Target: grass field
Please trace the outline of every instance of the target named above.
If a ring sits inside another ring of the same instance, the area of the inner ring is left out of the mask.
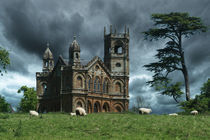
[[[156,140],[161,139],[185,139],[199,139],[197,140],[206,139],[210,139],[210,115],[200,115],[196,116],[186,115],[173,116],[163,115],[141,115],[129,113],[116,114],[114,113],[106,113],[90,114],[84,117],[71,116],[67,114],[57,113],[50,113],[46,114],[42,114],[42,118],[38,117],[32,117],[30,118],[29,114],[0,114],[0,140],[7,139],[30,139],[28,140],[37,139],[45,139],[49,140],[58,139],[104,139],[104,140],[111,139],[115,140],[120,139],[127,139],[131,140],[140,139],[152,139]]]

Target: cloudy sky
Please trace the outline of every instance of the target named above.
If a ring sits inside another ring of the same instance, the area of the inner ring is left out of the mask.
[[[91,60],[95,56],[100,56],[103,60],[103,29],[105,25],[108,28],[111,23],[118,32],[122,32],[125,24],[130,28],[130,105],[132,105],[136,96],[140,95],[152,108],[154,113],[168,113],[178,111],[177,105],[172,98],[160,95],[151,88],[146,85],[146,81],[150,80],[153,74],[145,70],[142,66],[155,61],[154,56],[157,48],[161,48],[164,44],[164,41],[151,42],[144,40],[142,32],[152,27],[152,22],[149,16],[153,13],[187,12],[192,16],[201,17],[205,25],[210,25],[210,0],[105,0],[54,0],[20,0],[16,1],[12,0],[0,0],[0,45],[9,50],[11,60],[11,64],[8,68],[8,73],[0,77],[0,92],[12,106],[17,106],[22,96],[16,92],[23,84],[32,87],[36,87],[35,72],[42,70],[42,57],[43,53],[46,48],[46,42],[50,42],[50,47],[56,60],[60,54],[65,58],[68,58],[68,48],[73,39],[74,33],[81,47],[81,58]],[[189,39],[184,39],[183,43],[185,51],[186,61],[189,71],[191,90],[191,96],[193,97],[198,94],[201,86],[210,76],[210,32],[195,35]],[[183,81],[183,76],[179,73],[172,75],[176,80]]]

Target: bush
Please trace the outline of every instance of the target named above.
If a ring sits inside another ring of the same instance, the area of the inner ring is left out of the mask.
[[[203,113],[209,111],[210,111],[210,79],[207,79],[209,80],[205,83],[204,83],[202,88],[201,89],[201,93],[200,95],[196,95],[195,99],[190,100],[188,101],[182,102],[179,104],[183,107],[180,107],[185,110],[187,112],[189,112],[193,110],[196,110]]]

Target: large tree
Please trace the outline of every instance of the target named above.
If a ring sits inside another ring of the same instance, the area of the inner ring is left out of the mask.
[[[161,39],[165,39],[166,43],[165,47],[157,50],[158,52],[155,57],[160,61],[152,63],[144,66],[150,71],[154,72],[153,80],[147,82],[152,86],[156,87],[157,90],[161,90],[161,93],[165,95],[173,96],[177,102],[177,98],[183,93],[180,89],[181,84],[179,82],[174,84],[170,78],[169,79],[169,74],[175,71],[181,71],[183,74],[185,83],[185,87],[186,101],[190,100],[190,92],[188,72],[185,60],[184,49],[182,42],[183,38],[188,38],[196,33],[201,32],[207,32],[207,27],[203,25],[203,24],[200,18],[191,16],[187,13],[179,13],[175,13],[163,14],[152,14],[152,19],[154,22],[154,28],[151,28],[147,31],[143,32],[145,36],[145,39],[149,39],[151,41]]]
[[[8,51],[1,47],[0,48],[0,74],[3,75],[3,71],[7,72],[6,71],[6,67],[10,64],[9,53]]]
[[[24,92],[23,93],[23,98],[22,98],[20,103],[19,106],[19,111],[28,112],[30,110],[36,110],[37,102],[38,102],[36,92],[34,88],[30,88],[26,86],[22,86],[18,91],[18,93]]]

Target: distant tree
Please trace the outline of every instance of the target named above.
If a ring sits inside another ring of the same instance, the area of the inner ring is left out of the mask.
[[[10,64],[9,53],[8,51],[1,47],[0,48],[0,74],[3,75],[3,71],[7,72],[6,71],[7,64],[8,66]]]
[[[135,97],[135,99],[133,103],[133,106],[131,110],[137,113],[139,112],[139,108],[143,108],[142,107],[146,108],[150,107],[150,104],[146,102],[145,101],[143,97],[139,95],[140,96]]]
[[[4,97],[0,95],[0,112],[10,112],[10,104],[6,102],[5,98]]]
[[[36,106],[38,101],[37,98],[36,92],[34,88],[30,88],[26,86],[22,86],[18,91],[18,93],[24,92],[23,93],[23,99],[22,97],[21,101],[19,105],[19,109],[17,110],[24,112],[28,112],[30,110],[36,110]]]
[[[183,73],[185,84],[185,88],[186,100],[189,101],[190,99],[190,92],[188,72],[187,67],[185,62],[184,51],[182,43],[182,38],[188,38],[196,33],[201,32],[207,32],[207,27],[203,25],[201,19],[197,17],[192,17],[187,13],[171,13],[167,14],[152,14],[152,19],[155,23],[154,24],[155,27],[148,30],[142,33],[145,35],[145,39],[149,39],[151,41],[161,39],[166,39],[167,43],[163,49],[157,49],[158,53],[154,56],[160,61],[152,63],[143,66],[148,70],[154,72],[153,79],[154,80],[146,82],[157,89],[156,90],[162,91],[161,94],[171,96],[178,102],[177,100],[183,93],[180,88],[181,84],[180,82],[174,84],[170,78],[169,79],[169,74],[175,71],[180,71]]]
[[[195,98],[188,101],[182,102],[179,104],[183,107],[180,107],[185,110],[187,112],[189,112],[193,110],[198,110],[199,112],[203,112],[210,111],[210,79],[208,79],[208,81],[204,83],[202,87],[201,88],[201,93],[200,95],[196,95]]]

